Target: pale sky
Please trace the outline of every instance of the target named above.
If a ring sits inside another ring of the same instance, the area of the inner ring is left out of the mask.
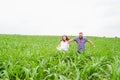
[[[119,36],[120,38],[120,0],[1,0],[0,3],[0,34],[16,34],[35,35],[64,35],[62,34],[71,35],[78,35],[78,33],[82,31],[86,36],[106,36],[110,37]]]

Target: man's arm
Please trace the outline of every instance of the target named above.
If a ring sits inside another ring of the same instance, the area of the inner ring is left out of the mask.
[[[95,49],[95,47],[94,43],[90,40],[87,41],[90,43]]]

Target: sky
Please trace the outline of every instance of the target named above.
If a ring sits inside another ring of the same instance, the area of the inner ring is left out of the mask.
[[[70,35],[77,35],[80,33],[78,32],[82,32],[87,36],[105,36],[112,37],[116,36],[120,37],[120,0],[1,0],[0,3],[0,34],[16,34],[35,35],[65,35],[63,34]]]

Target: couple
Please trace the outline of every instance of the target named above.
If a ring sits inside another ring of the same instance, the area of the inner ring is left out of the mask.
[[[78,46],[77,47],[77,51],[79,54],[82,50],[84,53],[85,49],[85,43],[88,42],[95,48],[95,46],[93,42],[84,37],[82,32],[80,32],[78,37],[77,37],[73,39],[68,40],[70,39],[65,35],[62,36],[62,39],[60,43],[57,47],[57,50],[61,50],[68,51],[69,47],[69,44],[74,41],[76,42]]]

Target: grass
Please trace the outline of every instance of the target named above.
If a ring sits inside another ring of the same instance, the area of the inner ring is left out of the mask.
[[[91,47],[87,42],[86,44],[86,52],[82,54],[78,54],[76,51],[76,44],[75,42],[71,43],[69,52],[62,52],[56,51],[56,47],[60,41],[61,37],[57,36],[32,36],[14,35],[0,35],[0,80],[120,80],[120,47],[119,49],[120,42],[120,38],[111,38],[91,37],[86,37],[91,40],[95,43],[96,47],[95,49]],[[71,37],[69,38],[73,38],[75,37]]]

